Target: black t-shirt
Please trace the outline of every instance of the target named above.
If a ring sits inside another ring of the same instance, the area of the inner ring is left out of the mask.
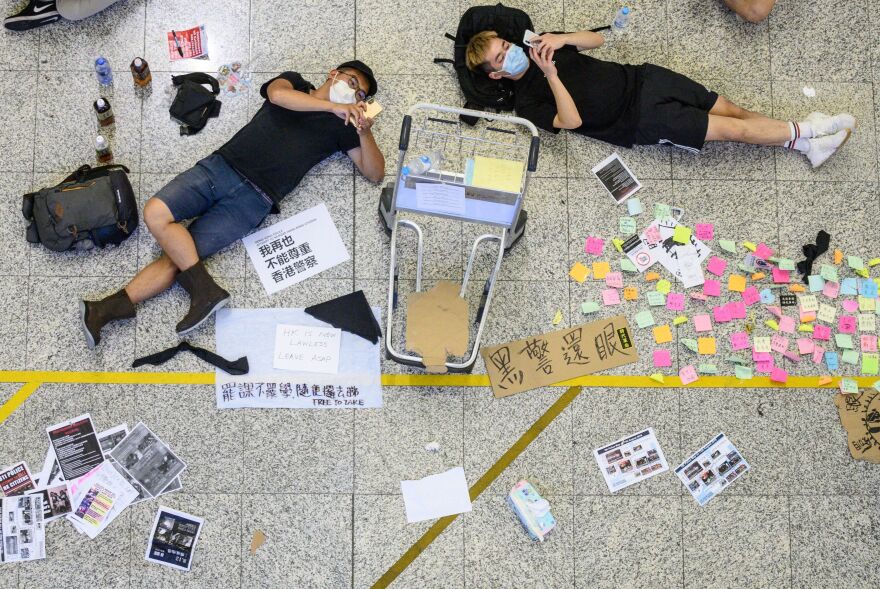
[[[578,52],[567,45],[553,54],[559,78],[570,94],[582,119],[582,126],[572,131],[620,146],[632,147],[639,116],[638,101],[641,78],[641,67],[603,61]],[[517,115],[530,120],[537,126],[551,132],[558,133],[559,129],[553,127],[553,120],[557,112],[555,99],[543,72],[530,58],[530,65],[525,75],[515,82],[515,108]]]
[[[325,112],[303,112],[293,111],[274,104],[267,99],[267,87],[277,78],[288,80],[295,89],[306,93],[314,89],[313,85],[306,81],[297,72],[286,72],[262,85],[260,93],[265,100],[262,106],[247,125],[217,151],[232,167],[272,198],[276,205],[295,188],[308,171],[319,162],[338,151],[346,152],[360,145],[359,137],[353,125],[346,126],[343,120],[334,114]]]

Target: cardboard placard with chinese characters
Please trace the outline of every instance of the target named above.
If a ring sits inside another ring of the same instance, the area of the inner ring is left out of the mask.
[[[869,389],[860,394],[837,394],[833,400],[838,409],[841,422],[847,433],[849,450],[854,459],[880,464],[880,391]]]
[[[528,390],[557,383],[585,375],[636,362],[638,355],[628,323],[624,316],[620,315],[495,346],[482,347],[481,351],[495,396],[500,398]]]

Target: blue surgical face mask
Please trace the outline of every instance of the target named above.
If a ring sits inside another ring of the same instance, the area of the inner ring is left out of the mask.
[[[522,48],[515,44],[511,44],[504,59],[501,70],[511,76],[516,76],[524,72],[528,66],[528,58]]]

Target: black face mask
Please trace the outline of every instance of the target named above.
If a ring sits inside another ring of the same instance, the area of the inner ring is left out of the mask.
[[[148,364],[158,366],[170,360],[182,351],[186,351],[190,352],[200,359],[232,375],[241,375],[249,373],[249,364],[246,356],[234,361],[229,361],[213,352],[199,347],[193,346],[184,340],[176,346],[135,360],[132,365],[135,368]]]

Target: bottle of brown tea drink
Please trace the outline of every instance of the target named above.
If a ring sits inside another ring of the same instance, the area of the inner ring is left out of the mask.
[[[150,86],[152,78],[148,63],[143,59],[137,56],[130,65],[131,71],[135,84],[141,87],[145,87]]]
[[[109,102],[106,98],[98,98],[93,105],[100,128],[101,127],[107,127],[113,125],[115,121],[114,113],[113,113],[112,108]]]
[[[113,154],[108,142],[103,136],[99,135],[96,139],[95,143],[96,157],[98,162],[104,164],[112,162],[113,158]]]

